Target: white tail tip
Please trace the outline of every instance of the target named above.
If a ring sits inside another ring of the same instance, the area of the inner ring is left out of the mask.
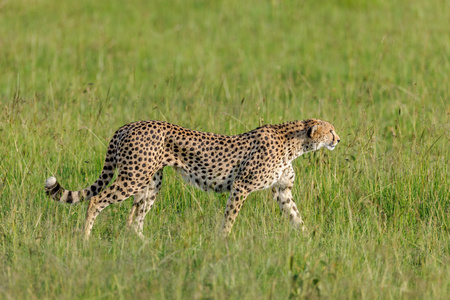
[[[50,177],[46,180],[45,184],[45,188],[49,189],[55,186],[57,182],[56,178],[54,177]]]

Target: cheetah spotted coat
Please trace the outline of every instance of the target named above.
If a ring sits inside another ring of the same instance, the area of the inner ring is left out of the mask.
[[[229,234],[246,197],[253,191],[271,188],[275,199],[283,212],[288,216],[294,226],[305,230],[302,219],[292,198],[291,190],[294,183],[295,174],[292,167],[292,161],[304,153],[317,150],[324,147],[332,151],[340,140],[333,127],[330,123],[316,119],[311,119],[275,125],[266,125],[245,133],[233,136],[227,136],[187,129],[170,123],[158,121],[143,121],[127,124],[117,130],[109,144],[102,173],[95,183],[85,189],[78,191],[64,190],[54,177],[47,179],[45,186],[47,194],[56,201],[73,204],[86,200],[90,200],[85,226],[85,239],[89,237],[95,218],[108,205],[120,202],[134,195],[134,202],[127,224],[135,229],[142,238],[144,218],[152,206],[161,187],[164,166],[173,166],[186,181],[205,191],[210,190],[217,192],[231,192],[226,206],[222,230],[224,235]],[[117,180],[108,186],[117,169]]]

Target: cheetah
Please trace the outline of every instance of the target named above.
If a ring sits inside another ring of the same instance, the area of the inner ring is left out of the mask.
[[[323,147],[332,151],[341,140],[330,123],[317,119],[310,119],[274,125],[266,125],[242,134],[230,136],[192,130],[162,121],[141,121],[127,124],[118,129],[109,143],[101,176],[90,187],[77,191],[70,191],[63,188],[53,176],[45,181],[45,191],[53,200],[64,203],[75,204],[85,200],[89,200],[84,229],[84,239],[89,238],[94,222],[99,213],[110,204],[118,203],[134,195],[134,200],[130,215],[127,220],[127,226],[133,228],[139,236],[143,238],[143,220],[153,205],[162,183],[164,166],[173,166],[187,182],[205,191],[230,192],[226,207],[221,231],[224,236],[228,235],[245,200],[251,192],[271,188],[275,199],[282,211],[298,229],[305,230],[304,223],[293,199],[291,191],[294,183],[295,173],[292,166],[293,160],[305,153],[318,150]],[[118,176],[112,184],[108,186],[116,171]]]

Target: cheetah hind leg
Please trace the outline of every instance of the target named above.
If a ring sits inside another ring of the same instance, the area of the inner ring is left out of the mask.
[[[121,192],[121,188],[119,186],[116,182],[99,194],[91,198],[90,201],[89,206],[86,213],[86,217],[84,229],[84,240],[86,241],[88,240],[95,220],[99,213],[105,208],[111,204],[120,202],[126,199],[132,195],[125,193]]]
[[[238,188],[236,184],[235,185],[231,192],[228,200],[226,206],[223,223],[221,231],[221,235],[226,238],[230,233],[237,216],[241,208],[249,193],[242,188]]]
[[[156,197],[160,190],[163,175],[162,168],[156,172],[152,179],[150,183],[145,189],[145,190],[135,196],[133,206],[127,221],[127,226],[134,229],[138,236],[143,240],[145,240],[145,236],[143,234],[143,224],[145,216],[149,212],[155,201]]]

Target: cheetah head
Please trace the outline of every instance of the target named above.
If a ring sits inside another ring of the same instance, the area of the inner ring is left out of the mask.
[[[319,121],[319,122],[313,125],[307,129],[307,136],[310,140],[310,142],[313,146],[314,150],[318,150],[323,147],[327,148],[329,150],[333,150],[340,141],[340,137],[336,134],[334,126],[327,122],[323,121]]]

